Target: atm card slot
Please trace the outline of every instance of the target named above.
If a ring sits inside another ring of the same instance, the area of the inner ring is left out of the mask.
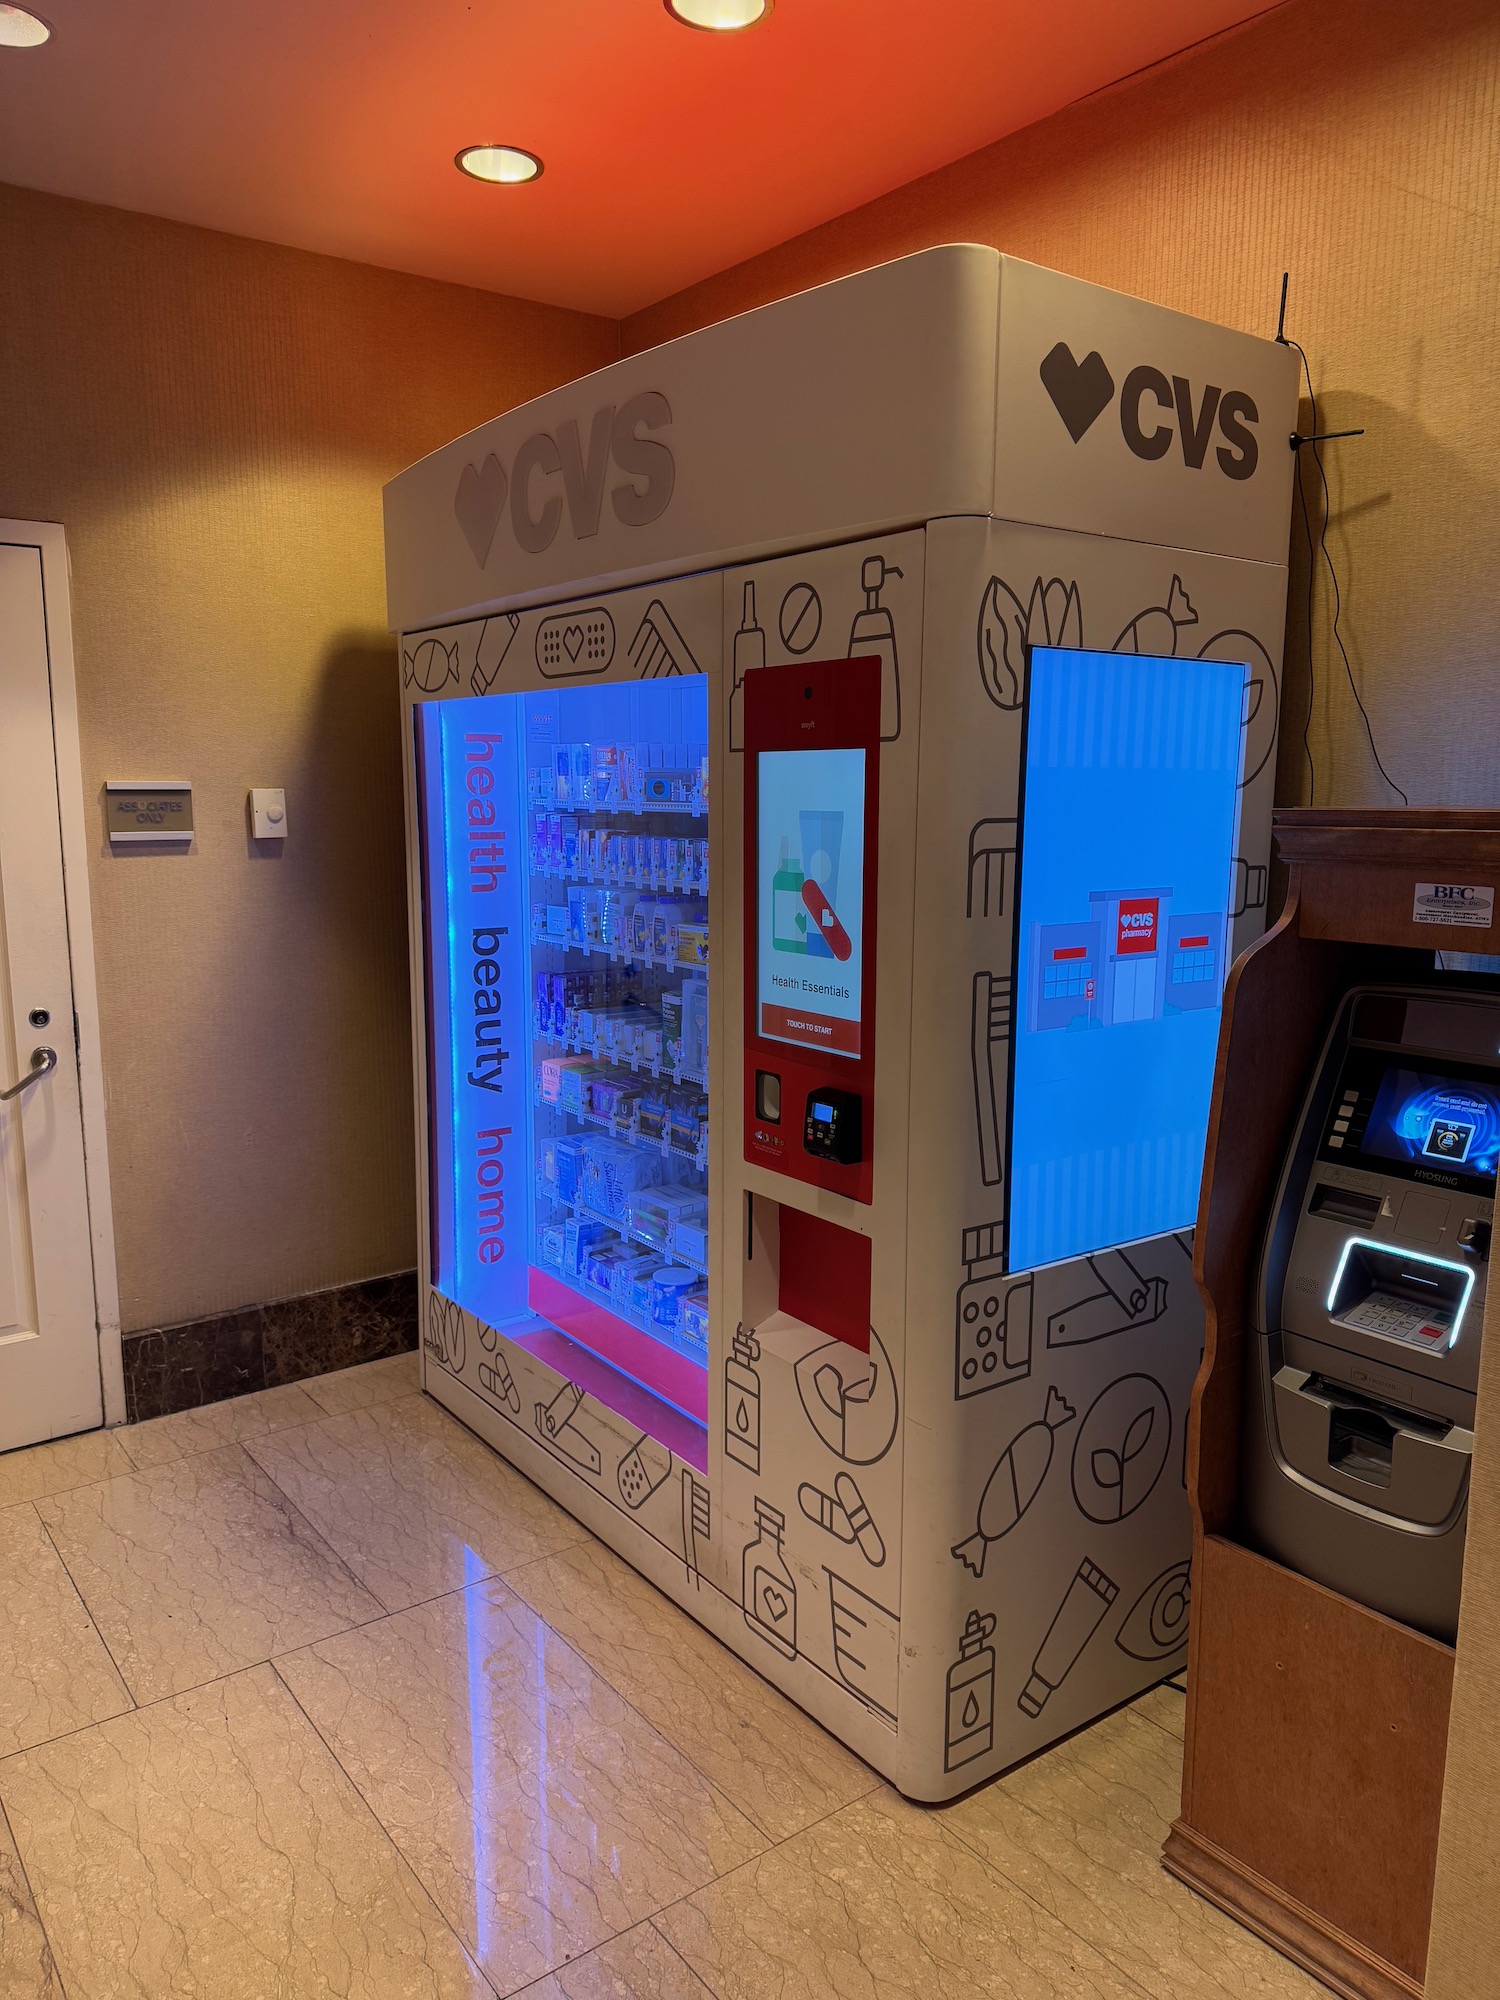
[[[1372,1223],[1380,1213],[1382,1202],[1379,1195],[1319,1182],[1314,1189],[1308,1211],[1309,1215],[1324,1215],[1337,1219],[1366,1224]]]

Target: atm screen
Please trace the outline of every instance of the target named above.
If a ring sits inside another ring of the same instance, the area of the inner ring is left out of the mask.
[[[1013,1271],[1188,1226],[1195,1216],[1227,959],[1247,668],[1231,662],[1036,648],[1030,658],[1016,963],[1008,1260]]]
[[[1388,1170],[1387,1163],[1396,1163],[1412,1178],[1437,1180],[1494,1196],[1500,1145],[1500,1079],[1441,1074],[1391,1065],[1379,1074],[1361,1134],[1356,1111],[1352,1133],[1365,1160]]]
[[[762,1037],[852,1058],[861,1056],[862,944],[865,873],[865,750],[844,748],[760,752],[757,757],[757,1027]]]

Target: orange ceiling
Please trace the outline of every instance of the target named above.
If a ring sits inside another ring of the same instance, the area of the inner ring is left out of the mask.
[[[761,27],[722,37],[682,28],[653,0],[121,0],[32,0],[55,31],[40,51],[0,50],[0,179],[485,288],[620,316],[999,138],[1083,95],[1264,10],[1266,0],[781,0]],[[460,146],[498,139],[538,151],[547,171],[533,186],[497,189],[465,180],[451,163]]]

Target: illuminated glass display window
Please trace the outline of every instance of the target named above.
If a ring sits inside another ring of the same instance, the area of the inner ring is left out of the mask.
[[[1233,663],[1037,648],[1029,668],[1017,948],[1017,1022],[1013,1047],[1008,1263],[1015,1271],[1191,1225],[1196,1208],[1228,947],[1230,880],[1235,849],[1246,667]]]
[[[518,1338],[555,1328],[701,1423],[705,1412],[708,1316],[709,876],[706,679],[697,675],[428,703],[416,708],[429,999],[430,1131],[434,1285],[489,1325]]]

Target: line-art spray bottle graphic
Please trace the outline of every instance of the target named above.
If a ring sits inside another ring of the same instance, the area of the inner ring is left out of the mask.
[[[881,739],[890,741],[900,734],[901,712],[899,670],[894,622],[891,611],[880,603],[880,595],[888,578],[903,578],[902,569],[886,563],[882,555],[867,556],[862,565],[861,580],[865,603],[853,620],[848,647],[850,658],[876,654],[882,661]],[[738,636],[736,640],[736,681],[738,685]]]
[[[725,1424],[724,1449],[727,1456],[758,1477],[760,1468],[761,1385],[755,1365],[760,1357],[760,1347],[755,1335],[738,1325],[733,1336],[731,1352],[725,1366]]]
[[[729,704],[730,750],[735,752],[744,750],[743,683],[745,673],[766,666],[766,633],[757,621],[754,581],[746,580],[743,587],[743,603],[741,624],[733,639],[733,679]]]
[[[951,1771],[988,1753],[993,1745],[996,1656],[988,1641],[997,1623],[995,1616],[970,1610],[961,1635],[959,1657],[949,1668],[946,1681],[945,1770]]]

